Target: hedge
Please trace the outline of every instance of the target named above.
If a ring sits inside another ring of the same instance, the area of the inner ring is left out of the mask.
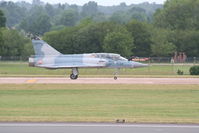
[[[190,75],[199,75],[199,66],[193,66],[189,69]]]

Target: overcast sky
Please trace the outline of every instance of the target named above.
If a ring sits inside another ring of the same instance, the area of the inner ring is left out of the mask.
[[[73,4],[82,5],[88,2],[89,1],[95,1],[99,4],[97,5],[104,5],[108,6],[113,5],[118,5],[122,2],[124,2],[128,5],[131,4],[135,4],[139,3],[146,2],[146,1],[151,3],[154,2],[159,4],[163,4],[166,0],[40,0],[42,1],[50,3],[64,3]],[[22,0],[10,0],[15,2],[18,1],[22,1]],[[31,0],[24,0],[23,1],[32,2],[32,0]],[[5,0],[3,1],[7,1],[9,0]]]

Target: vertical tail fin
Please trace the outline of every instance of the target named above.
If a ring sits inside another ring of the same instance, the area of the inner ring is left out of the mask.
[[[32,40],[33,48],[34,46],[35,55],[43,56],[46,55],[61,55],[61,53],[52,47],[44,41],[42,40]]]

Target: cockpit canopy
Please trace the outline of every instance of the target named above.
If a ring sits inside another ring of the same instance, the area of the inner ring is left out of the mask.
[[[102,58],[111,59],[116,61],[120,60],[123,61],[127,61],[127,59],[123,57],[118,54],[108,53],[94,53],[91,55],[97,58]]]

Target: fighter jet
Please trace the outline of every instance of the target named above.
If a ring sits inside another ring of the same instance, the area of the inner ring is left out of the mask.
[[[81,68],[114,68],[117,70],[114,74],[114,78],[116,81],[118,70],[121,68],[133,68],[149,66],[147,64],[143,64],[138,62],[130,61],[123,57],[118,54],[110,53],[99,53],[79,54],[63,54],[58,51],[52,47],[44,41],[39,39],[33,39],[32,42],[35,53],[35,55],[31,56],[29,59],[29,66],[36,67],[51,69],[72,69],[72,73],[70,74],[70,78],[73,80],[77,79],[79,74],[78,69]]]

